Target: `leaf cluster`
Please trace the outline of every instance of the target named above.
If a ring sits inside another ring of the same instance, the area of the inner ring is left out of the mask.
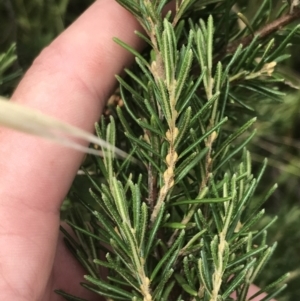
[[[250,300],[265,291],[268,295],[261,300],[267,301],[275,296],[285,287],[282,283],[287,275],[281,277],[248,299],[249,288],[271,257],[276,245],[268,246],[266,242],[267,230],[275,218],[257,231],[254,227],[264,215],[262,205],[275,189],[276,185],[269,188],[262,198],[253,198],[266,166],[265,161],[259,172],[253,174],[250,154],[245,148],[256,132],[252,129],[256,113],[253,104],[279,101],[283,95],[280,89],[285,81],[276,71],[275,66],[289,57],[283,52],[292,39],[297,38],[298,26],[266,33],[272,18],[276,19],[287,13],[288,7],[284,6],[272,17],[271,1],[264,1],[251,20],[242,11],[238,14],[240,1],[176,1],[174,11],[162,16],[167,1],[143,1],[121,0],[118,2],[136,16],[146,33],[137,33],[148,45],[147,51],[141,54],[117,38],[117,43],[132,53],[136,59],[136,65],[131,69],[126,69],[126,78],[119,77],[121,102],[112,111],[111,116],[102,118],[96,129],[98,136],[128,153],[128,158],[122,161],[112,152],[102,149],[104,158],[94,158],[94,164],[84,171],[92,186],[89,198],[84,198],[74,190],[70,196],[74,203],[68,222],[77,234],[78,242],[64,230],[69,247],[87,271],[86,282],[81,285],[110,300],[191,300],[204,301],[231,300],[231,293],[236,292],[238,301]],[[68,300],[79,300],[65,292],[57,291]]]

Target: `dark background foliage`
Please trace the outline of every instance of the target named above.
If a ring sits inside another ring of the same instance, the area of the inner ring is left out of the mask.
[[[260,188],[262,194],[276,181],[280,186],[267,203],[267,214],[262,223],[267,224],[274,216],[278,216],[277,222],[270,228],[268,237],[270,245],[276,240],[279,244],[275,254],[260,278],[260,285],[267,284],[289,270],[291,274],[287,290],[280,296],[279,301],[300,300],[300,241],[300,187],[299,183],[300,177],[300,120],[299,116],[300,108],[300,94],[298,90],[300,86],[300,63],[299,50],[300,39],[292,46],[286,50],[292,57],[286,62],[284,67],[280,67],[280,72],[285,75],[287,84],[293,89],[285,89],[287,94],[283,102],[266,105],[256,105],[259,118],[257,125],[258,133],[250,145],[254,166],[259,165],[265,156],[269,158],[268,167]],[[10,49],[11,65],[2,68],[0,55],[0,94],[9,96],[26,70],[40,51],[83,12],[93,1],[89,0],[2,0],[0,4],[0,53],[6,53]],[[238,8],[246,7],[243,11],[244,15],[251,20],[262,0],[242,0],[237,2]],[[273,1],[274,14],[283,0]],[[15,42],[15,49],[10,47]]]

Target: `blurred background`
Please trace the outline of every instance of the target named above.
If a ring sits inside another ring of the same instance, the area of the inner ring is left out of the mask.
[[[278,246],[273,257],[264,271],[259,277],[258,285],[265,285],[288,271],[290,272],[288,287],[278,300],[283,301],[300,300],[300,161],[300,48],[300,32],[294,44],[285,51],[292,57],[282,65],[277,67],[279,72],[285,75],[287,85],[281,87],[286,94],[282,101],[260,106],[257,110],[258,114],[258,134],[248,147],[251,151],[254,164],[254,169],[259,166],[264,158],[268,158],[268,168],[264,176],[260,190],[261,195],[276,182],[279,187],[266,203],[267,214],[259,227],[263,227],[277,218],[270,228],[268,238],[270,244],[278,241]],[[9,97],[24,73],[41,50],[80,15],[93,1],[86,0],[0,0],[0,95]],[[237,2],[237,8],[246,8],[241,11],[249,20],[261,4],[261,0],[242,0]],[[273,0],[274,16],[284,0]]]

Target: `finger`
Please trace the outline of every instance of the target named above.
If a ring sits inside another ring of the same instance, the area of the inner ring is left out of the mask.
[[[1,128],[0,135],[0,224],[0,285],[1,297],[6,300],[44,300],[42,296],[53,262],[58,231],[59,217],[59,207],[70,185],[82,158],[81,154],[36,138],[29,137]],[[69,28],[48,47],[38,57],[13,95],[15,101],[37,109],[87,130],[92,131],[94,123],[98,118],[106,98],[114,86],[114,74],[119,73],[130,60],[130,55],[111,40],[114,35],[136,48],[140,47],[140,41],[132,32],[139,27],[130,14],[112,0],[98,0]]]

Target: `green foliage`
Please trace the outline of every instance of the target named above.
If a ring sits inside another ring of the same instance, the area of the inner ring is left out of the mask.
[[[0,2],[0,15],[1,19],[0,30],[1,34],[0,43],[0,52],[7,51],[12,44],[19,59],[14,63],[13,70],[16,72],[14,77],[10,81],[21,75],[21,69],[26,70],[31,64],[34,59],[44,47],[48,45],[52,40],[84,10],[94,0],[79,1],[81,0],[62,0],[58,1],[54,0],[4,0]],[[1,94],[10,92],[11,86],[0,87],[5,91],[0,91]],[[17,85],[13,81],[14,86]]]
[[[8,71],[16,61],[17,57],[15,53],[15,46],[13,43],[5,52],[0,54],[0,87],[4,85],[11,80],[15,78],[19,75],[19,72],[8,72]]]
[[[137,33],[147,44],[146,50],[140,54],[120,40],[114,40],[136,56],[136,64],[130,69],[126,69],[126,78],[116,77],[120,83],[120,96],[125,105],[112,106],[110,118],[103,116],[96,128],[98,136],[128,153],[129,157],[123,161],[104,149],[104,159],[89,157],[81,171],[85,174],[77,177],[69,195],[66,216],[77,237],[76,241],[64,230],[67,245],[86,270],[84,287],[110,300],[231,300],[231,292],[237,292],[237,301],[248,300],[247,293],[251,284],[259,280],[262,288],[255,296],[266,292],[268,296],[261,300],[270,300],[285,288],[284,282],[294,280],[299,274],[296,249],[285,247],[293,245],[292,234],[298,238],[299,232],[296,223],[300,210],[284,207],[284,214],[279,217],[280,225],[286,225],[286,231],[281,227],[271,227],[276,218],[266,215],[262,206],[277,187],[270,179],[283,184],[287,182],[289,172],[300,176],[299,170],[292,165],[277,164],[288,147],[282,147],[277,154],[261,151],[266,136],[275,138],[278,133],[285,135],[289,130],[286,120],[292,121],[298,109],[296,100],[288,100],[289,112],[281,101],[285,91],[300,84],[286,70],[285,60],[290,56],[286,49],[293,43],[299,43],[299,26],[278,23],[281,17],[298,11],[296,2],[229,0],[176,1],[174,11],[162,17],[163,8],[168,1],[149,1],[119,0],[142,24],[146,34]],[[19,65],[12,65],[16,58],[13,42],[17,42],[17,53],[21,67],[26,68],[39,50],[64,28],[62,18],[68,23],[82,10],[74,0],[67,11],[68,0],[58,4],[54,1],[46,2],[35,0],[21,5],[19,1],[14,2],[20,34],[17,39],[7,41],[0,60],[1,93],[10,93],[11,89],[3,84],[20,75]],[[284,201],[290,194],[295,198],[294,183],[273,194]],[[284,251],[291,263],[292,276],[283,275],[284,262],[281,255]],[[296,283],[293,293],[287,291],[281,300],[298,299]],[[279,167],[285,171],[279,179],[274,177],[274,169]],[[268,161],[262,161],[265,155],[274,155],[268,163],[274,168],[266,171]],[[67,300],[83,300],[63,292],[58,291]],[[287,149],[295,161],[300,151]],[[272,127],[267,121],[270,115],[274,116]],[[246,149],[252,140],[252,154]],[[37,44],[32,43],[32,34],[36,37]],[[276,250],[276,240],[283,241]],[[254,123],[260,133],[255,136]],[[275,26],[273,31],[268,30],[271,23]],[[292,136],[288,143],[295,142]]]
[[[103,117],[97,129],[98,135],[130,154],[139,162],[134,164],[131,160],[121,161],[108,152],[85,172],[93,187],[89,190],[94,201],[88,201],[75,190],[70,197],[74,203],[74,212],[70,212],[70,224],[78,235],[79,243],[69,238],[68,243],[72,251],[89,273],[83,286],[104,297],[116,300],[230,300],[230,296],[235,290],[238,301],[247,300],[249,288],[268,262],[276,247],[276,243],[269,247],[266,242],[267,230],[272,222],[261,228],[257,227],[266,211],[260,207],[274,190],[274,185],[259,198],[254,196],[266,167],[266,161],[254,175],[250,153],[244,148],[254,136],[253,125],[256,105],[280,100],[284,94],[278,89],[284,80],[275,70],[276,65],[288,57],[282,52],[298,31],[298,27],[287,28],[266,33],[264,27],[273,12],[269,1],[264,1],[252,19],[234,12],[237,7],[236,1],[210,1],[204,5],[192,1],[176,2],[175,12],[166,14],[162,19],[163,1],[120,1],[121,4],[134,14],[145,30],[147,37],[138,33],[148,44],[148,50],[140,54],[120,40],[115,41],[136,56],[136,65],[130,70],[126,70],[126,78],[117,77],[120,83],[120,94],[125,106],[118,106],[108,121]],[[285,275],[259,291],[269,294],[263,300],[270,300],[284,288]],[[88,215],[87,219],[82,218],[80,212],[84,207]],[[102,269],[107,269],[108,278],[101,277]],[[238,23],[239,18],[245,23],[245,27]],[[92,170],[97,176],[88,175]]]

